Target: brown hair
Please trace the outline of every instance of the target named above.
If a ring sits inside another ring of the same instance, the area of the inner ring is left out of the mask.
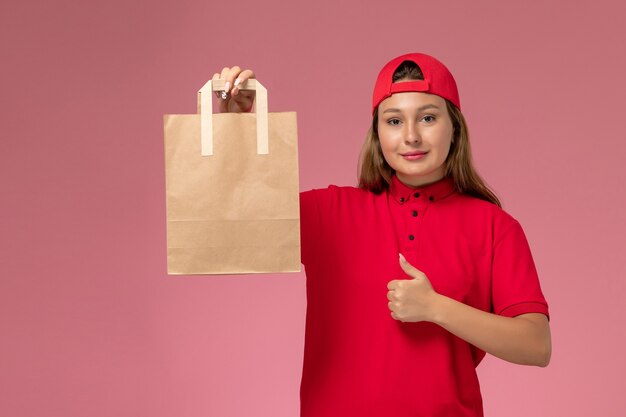
[[[453,104],[447,100],[445,100],[453,126],[453,138],[448,155],[445,162],[445,175],[453,180],[457,192],[476,197],[501,207],[501,203],[496,195],[478,174],[473,166],[467,124],[460,110]],[[365,140],[360,157],[360,164],[358,174],[360,188],[379,194],[387,190],[395,172],[384,158],[378,136],[378,108],[374,113],[372,123]],[[421,69],[414,62],[405,61],[398,67],[393,77],[393,83],[402,80],[424,80]]]

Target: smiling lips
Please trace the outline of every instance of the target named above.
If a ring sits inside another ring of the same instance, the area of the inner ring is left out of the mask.
[[[409,160],[417,160],[422,158],[428,153],[425,151],[412,151],[410,152],[400,154],[406,159]]]

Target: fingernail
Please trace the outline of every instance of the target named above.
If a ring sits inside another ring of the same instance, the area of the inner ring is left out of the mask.
[[[228,81],[225,83],[224,90],[224,91],[228,92],[230,88],[230,81]]]
[[[238,86],[241,81],[240,78],[237,78],[234,82],[234,87]]]
[[[399,255],[399,259],[402,261],[406,261],[406,259],[404,257],[400,252]]]

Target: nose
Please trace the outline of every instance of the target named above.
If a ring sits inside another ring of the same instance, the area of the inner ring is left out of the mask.
[[[417,123],[413,122],[409,122],[405,124],[405,135],[404,135],[406,144],[407,143],[417,143],[421,142],[421,136],[418,127]]]

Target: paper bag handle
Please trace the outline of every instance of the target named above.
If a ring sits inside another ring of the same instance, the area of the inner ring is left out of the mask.
[[[201,131],[201,155],[206,156],[213,155],[213,139],[212,118],[213,114],[212,105],[212,95],[214,91],[223,91],[225,80],[209,80],[198,92],[198,112],[200,115],[201,123],[200,127]],[[256,96],[257,148],[257,154],[269,154],[268,137],[268,118],[267,89],[257,80],[253,79],[249,79],[239,86],[239,90],[256,90]]]

